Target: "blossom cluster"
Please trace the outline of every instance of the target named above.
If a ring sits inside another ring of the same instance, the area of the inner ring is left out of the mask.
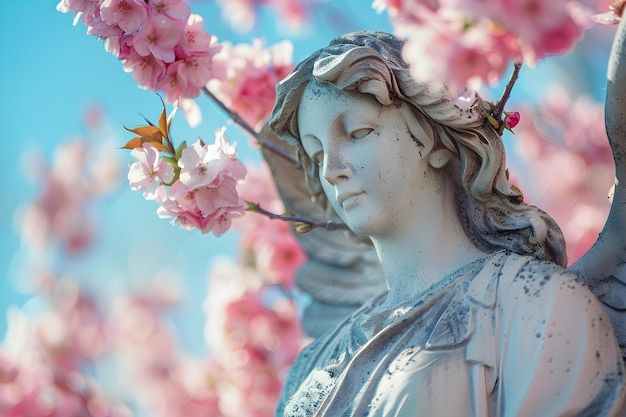
[[[161,204],[156,213],[162,218],[173,218],[172,222],[188,230],[198,229],[204,233],[212,232],[218,237],[230,228],[232,218],[242,216],[246,208],[245,202],[240,198],[236,188],[239,181],[244,179],[247,170],[236,157],[236,144],[230,144],[225,134],[225,128],[216,130],[214,144],[206,144],[200,139],[188,147],[185,141],[175,150],[169,137],[169,123],[165,121],[165,109],[162,114],[160,127],[146,126],[130,130],[142,136],[129,141],[125,147],[132,149],[131,154],[137,161],[131,163],[128,176],[131,189],[143,191],[144,197],[149,200],[155,200]]]
[[[182,290],[167,283],[169,275],[178,271],[160,271],[155,279],[128,292],[119,293],[120,282],[111,283],[111,275],[76,278],[76,264],[94,261],[91,257],[100,252],[88,249],[102,243],[104,239],[91,239],[76,247],[70,258],[67,251],[54,252],[57,242],[64,242],[67,236],[62,228],[51,228],[33,255],[41,262],[27,264],[27,279],[36,292],[29,303],[39,308],[11,308],[7,318],[8,329],[0,345],[0,415],[10,417],[61,417],[77,415],[88,417],[130,417],[143,414],[158,417],[189,417],[209,415],[219,417],[272,416],[287,371],[303,345],[295,304],[290,294],[294,270],[305,258],[284,222],[270,220],[262,216],[247,216],[236,221],[244,242],[237,262],[216,265],[209,277],[209,290],[205,301],[206,343],[211,353],[194,358],[183,351],[169,313],[182,299]],[[240,163],[233,159],[236,150],[227,143],[223,130],[216,133],[216,143],[208,146],[200,142],[188,147],[178,146],[178,170],[164,161],[167,156],[159,156],[170,145],[169,138],[151,142],[147,138],[159,136],[161,126],[145,126],[132,130],[140,136],[129,145],[142,144],[135,149],[144,163],[151,165],[154,176],[183,182],[189,187],[196,187],[243,174]],[[42,187],[34,205],[54,222],[57,205],[38,203],[50,197],[48,177],[74,185],[77,191],[83,192],[79,179],[86,179],[84,166],[88,158],[77,158],[87,146],[85,142],[72,141],[67,149],[62,147],[51,166],[53,174],[36,176]],[[273,210],[284,211],[267,167],[254,168],[255,176],[241,186],[245,196]],[[81,195],[81,210],[100,211],[100,195],[121,173],[122,165],[98,162],[99,180],[90,179],[85,185],[99,191]],[[163,185],[153,183],[146,177],[140,184],[145,193],[158,196]],[[106,280],[108,288],[119,287],[115,295],[86,289]],[[193,169],[204,171],[215,178],[212,182]],[[86,218],[80,212],[72,211],[77,220]],[[30,237],[28,229],[22,229],[25,239]],[[94,216],[92,231],[99,230]],[[213,160],[207,154],[220,156]]]
[[[241,263],[258,271],[265,285],[279,285],[285,288],[291,288],[296,270],[305,262],[306,256],[295,236],[289,223],[285,221],[273,220],[266,216],[260,215],[249,215],[236,219],[233,223],[233,227],[241,231],[240,246],[240,255]],[[257,166],[250,166],[248,175],[239,188],[240,193],[245,200],[253,202],[271,212],[276,213],[285,213],[285,208],[277,190],[268,164],[264,163]]]
[[[397,35],[408,38],[403,54],[407,62],[411,65],[413,76],[419,81],[443,80],[454,89],[460,90],[467,85],[477,86],[482,83],[492,85],[502,78],[510,62],[522,62],[533,67],[539,59],[551,55],[559,55],[569,52],[575,43],[582,39],[584,30],[593,25],[596,12],[609,10],[609,0],[461,0],[374,0],[373,7],[379,11],[387,10]]]
[[[33,318],[16,308],[9,314],[7,334],[0,347],[0,415],[10,417],[63,417],[71,415],[90,417],[132,417],[131,409],[142,409],[156,417],[188,417],[209,415],[219,417],[272,416],[287,371],[303,345],[294,302],[288,297],[275,297],[268,302],[268,289],[259,271],[233,263],[216,267],[210,277],[210,289],[206,299],[206,343],[211,349],[211,354],[198,358],[183,354],[168,318],[168,310],[180,302],[180,292],[155,280],[150,287],[119,296],[108,305],[105,298],[90,295],[69,278],[43,272],[36,277],[39,303],[48,305],[41,314]],[[107,385],[107,380],[115,381],[115,387]],[[104,375],[93,371],[107,369]]]
[[[222,371],[222,380],[217,383],[221,415],[229,417],[248,416],[273,416],[280,392],[290,366],[303,346],[303,339],[294,302],[284,294],[289,288],[266,285],[266,280],[261,271],[246,265],[244,259],[237,263],[227,261],[216,264],[210,275],[209,289],[205,304],[206,319],[205,330],[205,341],[215,354]]]
[[[32,179],[43,184],[42,190],[35,200],[19,210],[18,228],[24,241],[36,248],[42,249],[52,244],[62,251],[68,253],[78,253],[90,243],[96,233],[96,220],[93,212],[89,210],[89,205],[96,199],[105,197],[119,186],[121,161],[112,147],[117,138],[111,137],[98,106],[93,106],[85,114],[88,140],[99,144],[99,146],[89,146],[84,138],[75,138],[59,144],[56,148],[55,163],[51,164],[32,153],[25,160],[25,166]]]
[[[0,415],[8,417],[63,417],[73,415],[92,417],[131,417],[130,411],[119,402],[111,400],[92,377],[83,372],[82,366],[103,356],[106,343],[105,330],[98,311],[92,299],[79,291],[76,285],[70,281],[53,277],[49,274],[43,274],[39,281],[41,294],[50,303],[50,307],[34,321],[30,321],[21,310],[13,309],[8,316],[8,329],[3,343],[0,347]]]
[[[520,185],[535,192],[526,198],[537,204],[555,219],[563,231],[567,244],[568,261],[573,262],[585,253],[596,240],[610,209],[609,191],[614,182],[614,161],[605,130],[603,106],[586,95],[574,99],[565,89],[553,87],[548,91],[544,104],[539,108],[527,108],[523,110],[526,115],[516,129],[516,153],[528,166],[529,172],[519,176]]]
[[[207,87],[221,101],[251,126],[256,127],[268,117],[273,107],[275,100],[275,87],[277,83],[289,74],[294,67],[292,62],[293,46],[290,41],[283,41],[265,48],[262,41],[258,39],[251,44],[239,44],[234,46],[228,42],[223,42],[221,51],[214,56],[213,65],[216,71],[223,75],[223,79],[213,79],[208,82]]]
[[[125,71],[132,72],[133,77],[140,87],[164,92],[166,101],[173,102],[182,98],[193,98],[199,95],[201,90],[212,77],[217,76],[212,70],[211,60],[220,48],[216,38],[203,31],[203,17],[191,13],[188,6],[181,0],[61,0],[56,7],[61,12],[73,12],[88,28],[87,33],[104,40],[106,50],[119,58],[123,63]]]
[[[284,222],[273,221],[263,216],[247,216],[235,219],[234,224],[242,233],[242,242],[258,242],[259,244],[243,244],[236,262],[230,260],[216,262],[209,276],[208,289],[204,304],[205,315],[205,341],[212,354],[199,360],[177,354],[175,340],[164,324],[166,309],[174,304],[169,291],[134,294],[119,300],[114,306],[111,318],[113,342],[136,383],[134,393],[141,403],[156,417],[196,416],[237,417],[244,415],[263,417],[272,415],[288,370],[304,343],[298,320],[295,304],[289,295],[296,267],[304,261],[304,256],[288,229],[285,234]],[[261,203],[279,212],[282,204],[272,183],[267,165],[254,169],[241,185],[240,194]],[[275,262],[270,269],[262,267],[279,258],[270,254],[270,241],[274,243],[274,254],[293,244],[291,262]],[[266,244],[260,244],[258,233],[268,240]],[[262,195],[262,201],[255,198]]]
[[[112,152],[117,138],[111,138],[99,106],[91,106],[85,115],[88,138],[74,138],[58,145],[53,162],[27,160],[26,168],[38,183],[39,192],[31,202],[16,211],[23,216],[20,230],[22,239],[29,244],[24,246],[26,263],[25,288],[35,288],[36,294],[30,302],[39,306],[37,318],[33,319],[17,307],[10,307],[7,316],[7,331],[0,347],[0,415],[8,417],[61,417],[79,415],[87,417],[131,417],[131,413],[124,405],[109,396],[93,375],[85,371],[84,366],[104,357],[108,341],[106,328],[98,303],[75,284],[47,264],[53,261],[56,267],[79,262],[95,241],[99,227],[96,207],[103,202],[103,197],[114,189],[120,182],[122,165]],[[97,147],[88,144],[95,142],[101,144]]]

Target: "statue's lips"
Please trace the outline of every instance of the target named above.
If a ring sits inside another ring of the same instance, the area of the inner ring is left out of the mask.
[[[363,193],[362,189],[358,191],[348,192],[344,192],[338,195],[337,200],[340,206],[344,207],[345,204],[350,202],[351,201],[356,197],[363,194]]]

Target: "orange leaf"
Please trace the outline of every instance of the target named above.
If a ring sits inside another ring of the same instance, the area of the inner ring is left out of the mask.
[[[122,149],[133,149],[142,147],[142,143],[141,138],[137,137],[136,137],[132,139],[123,146]]]
[[[169,134],[168,129],[169,127],[167,123],[167,119],[165,105],[164,107],[159,120],[159,124],[160,130],[164,138],[169,138]]]
[[[158,137],[161,132],[160,132],[159,128],[155,126],[148,125],[146,126],[141,126],[134,129],[130,129],[126,128],[128,130],[142,137]]]

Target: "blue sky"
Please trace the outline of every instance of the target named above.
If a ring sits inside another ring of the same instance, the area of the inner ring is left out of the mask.
[[[58,143],[84,133],[82,115],[86,106],[95,103],[101,106],[121,141],[128,138],[121,126],[141,123],[139,113],[157,116],[160,103],[153,92],[139,89],[116,58],[106,53],[98,40],[85,34],[86,28],[81,24],[72,27],[72,16],[55,11],[56,1],[22,0],[3,2],[0,8],[0,131],[2,147],[1,169],[3,189],[0,199],[0,338],[6,329],[5,312],[10,305],[22,306],[28,299],[28,251],[20,242],[13,222],[19,207],[34,196],[38,188],[24,176],[22,168],[22,155],[38,150],[50,159]],[[201,317],[201,303],[205,293],[207,272],[213,260],[222,255],[233,256],[236,240],[235,234],[220,238],[183,231],[156,217],[154,203],[145,201],[139,193],[133,193],[123,184],[120,190],[106,200],[103,210],[99,213],[102,223],[101,233],[87,261],[64,265],[88,286],[108,294],[150,279],[160,271],[173,269],[183,275],[178,279],[186,290],[187,298],[179,310],[180,317]],[[333,0],[319,3],[316,21],[301,34],[285,32],[281,23],[270,13],[262,13],[260,26],[250,34],[236,34],[219,19],[219,10],[209,1],[196,2],[192,9],[204,17],[206,30],[224,40],[247,42],[256,37],[265,38],[269,45],[288,37],[295,45],[294,61],[298,61],[340,33],[361,29],[390,30],[386,16],[377,14],[369,8],[370,1]],[[583,46],[585,59],[566,58],[557,65],[541,63],[536,71],[523,70],[519,97],[541,94],[548,82],[555,79],[586,89],[599,100],[603,99],[603,75],[606,70],[606,50],[597,47],[591,42]],[[187,138],[208,137],[214,129],[227,122],[220,111],[211,106],[207,99],[201,98],[197,101],[203,108],[205,123],[196,129],[189,129],[180,116],[173,130],[177,136]],[[203,345],[197,320],[182,320],[181,331],[185,343],[191,347]],[[257,152],[244,149],[248,139],[236,134],[237,127],[230,127],[229,136],[239,142],[242,160],[258,160]]]

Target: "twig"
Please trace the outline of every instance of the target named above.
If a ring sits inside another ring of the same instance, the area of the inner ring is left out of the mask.
[[[302,166],[296,158],[284,149],[277,146],[259,133],[248,124],[236,113],[229,108],[220,100],[205,86],[202,91],[213,101],[236,123],[240,126],[248,133],[257,139],[262,146],[293,163],[296,168],[300,169]]]
[[[272,219],[276,219],[298,223],[308,226],[303,228],[295,227],[299,233],[306,233],[317,228],[322,228],[329,231],[347,229],[346,225],[342,223],[337,223],[329,221],[325,222],[318,221],[310,218],[294,214],[278,214],[270,212],[260,207],[261,205],[247,201],[246,202],[248,206],[248,211],[256,212]]]
[[[506,103],[510,97],[511,92],[514,85],[518,77],[522,64],[521,62],[514,63],[514,68],[509,80],[504,90],[500,99],[496,105],[492,114],[495,119],[499,122],[502,120],[502,115]]]

